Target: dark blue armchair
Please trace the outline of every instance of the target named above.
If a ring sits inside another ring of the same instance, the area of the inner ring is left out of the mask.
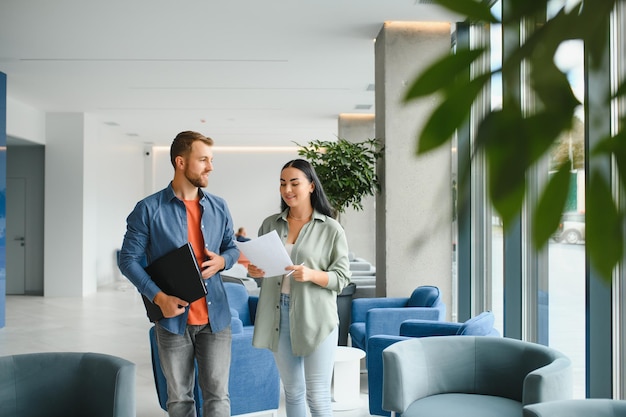
[[[253,327],[258,297],[249,295],[244,285],[238,283],[226,282],[224,284],[231,309],[232,353],[229,380],[229,390],[231,405],[231,415],[237,415],[270,410],[277,410],[279,406],[280,386],[279,376],[272,352],[266,349],[260,349],[252,346]],[[167,393],[166,380],[161,369],[154,329],[154,327],[149,331],[154,377],[159,403],[163,410],[167,410]],[[196,381],[194,392],[197,416],[202,417],[202,397],[199,387]]]
[[[136,365],[126,359],[101,353],[67,352],[37,352],[0,357],[0,415],[4,417],[63,416],[120,417],[136,417]]]
[[[385,348],[399,341],[414,338],[437,336],[462,335],[483,336],[500,336],[499,332],[493,327],[495,318],[492,312],[486,311],[462,323],[448,322],[436,322],[428,320],[407,320],[400,325],[399,335],[377,335],[370,338],[368,342],[367,356],[368,360],[368,393],[370,414],[374,415],[389,416],[390,412],[383,410],[382,405],[383,388],[382,384],[383,376],[383,370],[382,353]]]
[[[439,288],[432,286],[420,286],[414,290],[410,297],[368,298],[360,298],[352,300],[352,322],[349,329],[349,333],[351,337],[352,346],[367,351],[368,339],[374,335],[384,334],[398,336],[401,323],[409,319],[445,320],[446,307],[442,300]]]

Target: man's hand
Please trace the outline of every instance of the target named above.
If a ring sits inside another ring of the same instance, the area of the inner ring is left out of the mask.
[[[221,256],[205,248],[206,260],[201,264],[201,268],[202,276],[205,279],[209,278],[225,268],[225,259]]]
[[[248,275],[253,278],[263,278],[265,275],[265,271],[259,268],[255,265],[253,264],[249,264],[248,267]]]
[[[165,318],[169,318],[178,316],[184,313],[186,308],[189,304],[188,302],[181,299],[177,297],[168,295],[161,291],[154,298],[153,303],[159,306]]]

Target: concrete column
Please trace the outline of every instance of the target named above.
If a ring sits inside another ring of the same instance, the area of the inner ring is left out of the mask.
[[[386,22],[376,40],[375,51],[376,137],[384,140],[385,156],[379,166],[379,175],[382,181],[382,191],[376,200],[377,210],[376,228],[377,246],[377,296],[408,296],[418,285],[436,285],[441,289],[446,305],[451,306],[452,248],[451,148],[445,146],[426,155],[416,156],[417,136],[437,102],[430,98],[406,105],[401,101],[411,81],[435,60],[451,51],[451,23],[419,22]]]
[[[367,196],[362,200],[363,210],[359,212],[349,207],[340,217],[340,221],[346,232],[347,237],[350,250],[356,257],[363,258],[373,264],[375,263],[376,253],[376,235],[375,231],[376,217],[376,213],[375,196]],[[340,114],[338,120],[338,137],[354,143],[363,141],[375,138],[375,116],[372,114]]]
[[[98,164],[94,154],[94,143],[97,133],[93,122],[81,113],[50,113],[46,118],[45,215],[44,254],[44,296],[80,297],[95,292],[97,288],[96,256],[97,226],[96,172]]]

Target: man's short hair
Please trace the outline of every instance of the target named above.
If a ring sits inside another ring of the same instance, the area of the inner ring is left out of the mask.
[[[193,142],[197,141],[201,141],[209,146],[213,146],[214,142],[211,138],[194,131],[183,131],[176,136],[173,141],[170,148],[170,157],[173,168],[175,166],[175,158],[178,156],[187,157],[191,151]]]

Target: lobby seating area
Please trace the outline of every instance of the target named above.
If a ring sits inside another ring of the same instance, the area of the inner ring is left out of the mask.
[[[148,335],[152,324],[147,321],[141,298],[133,287],[114,285],[99,289],[97,294],[79,298],[24,296],[7,296],[7,326],[0,330],[0,357],[22,353],[74,351],[81,352],[97,352],[122,358],[136,364],[135,390],[136,406],[136,417],[165,417],[166,413],[161,407],[154,380],[150,343]],[[334,412],[338,417],[370,417],[368,393],[370,389],[367,372],[362,369],[360,375],[360,404],[353,409]],[[523,361],[503,361],[492,369],[483,368],[482,375],[491,375],[490,385],[497,385],[503,373],[522,372],[518,367],[530,361]],[[620,404],[595,404],[591,401],[580,405],[581,411],[591,406],[600,411],[593,416],[621,416]],[[472,365],[465,355],[455,355],[454,362],[438,361],[442,364],[449,363],[446,372],[459,372],[470,369]],[[410,340],[440,339],[446,345],[456,345],[456,338],[466,339],[504,339],[499,337],[458,336],[412,338]],[[545,377],[538,378],[533,370],[525,383],[516,380],[515,386],[525,389],[524,398],[530,398],[526,386],[530,385],[536,387],[545,383]],[[561,416],[564,414],[549,414],[552,410],[541,410],[538,406],[524,411],[524,417],[540,417]],[[285,417],[284,400],[281,391],[278,409],[252,414],[259,417],[274,415]],[[438,386],[443,386],[445,379],[436,379],[429,366],[427,380]],[[455,326],[460,328],[471,323],[472,319],[465,323],[437,323],[439,328]],[[415,368],[418,362],[412,359],[405,369],[412,370],[413,374],[426,372]],[[543,345],[525,344],[531,348],[523,353],[535,357],[531,349],[544,349]],[[559,383],[559,391],[569,384],[567,377]],[[377,335],[369,342],[370,350],[375,344],[374,340],[387,338]],[[545,399],[537,391],[533,391],[534,398]],[[248,386],[245,380],[239,383],[245,391]],[[237,368],[243,379],[248,375]],[[434,349],[438,353],[445,349]],[[575,403],[566,407],[577,407]],[[560,364],[568,361],[559,359]],[[558,366],[556,371],[563,374]],[[432,359],[429,364],[436,363]]]

